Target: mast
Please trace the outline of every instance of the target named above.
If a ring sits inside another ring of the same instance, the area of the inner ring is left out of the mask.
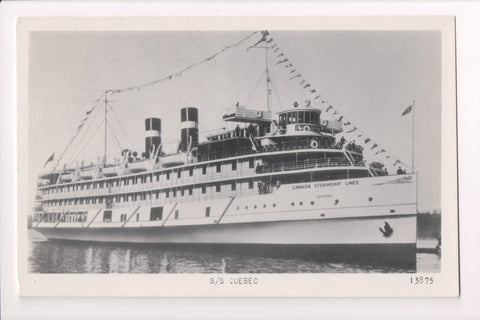
[[[270,78],[268,64],[268,47],[266,43],[265,46],[265,56],[266,74],[266,79],[267,97],[267,111],[271,111],[270,101],[271,97]]]
[[[104,96],[104,167],[106,167],[107,159],[107,91],[105,91]]]

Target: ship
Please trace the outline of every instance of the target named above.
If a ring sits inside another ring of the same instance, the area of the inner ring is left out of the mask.
[[[241,247],[253,252],[258,248],[289,248],[295,252],[307,252],[312,257],[328,254],[344,253],[373,261],[384,259],[416,268],[416,174],[399,171],[390,175],[381,162],[366,160],[362,146],[344,138],[344,120],[328,118],[325,110],[309,102],[301,106],[297,101],[274,113],[268,100],[266,108],[254,108],[238,103],[221,117],[232,128],[208,132],[203,140],[199,139],[199,107],[187,106],[180,108],[180,141],[176,152],[168,153],[162,149],[162,119],[153,116],[137,121],[145,121],[145,145],[142,153],[126,149],[113,161],[107,162],[106,150],[102,160],[88,165],[78,161],[74,167],[57,167],[39,175],[34,210],[30,226],[50,240],[63,240],[196,246]],[[108,100],[106,92],[104,101],[106,117]],[[270,81],[267,68],[267,89]]]

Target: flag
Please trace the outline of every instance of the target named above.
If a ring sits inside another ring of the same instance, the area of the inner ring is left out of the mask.
[[[370,138],[366,138],[368,139],[365,139],[364,143],[366,144],[372,140]]]
[[[371,151],[372,150],[377,147],[379,146],[376,144],[375,144],[371,147]]]
[[[413,104],[409,106],[403,111],[402,116],[404,116],[411,112],[413,108]]]
[[[44,165],[44,169],[46,165],[51,161],[53,161],[54,157],[54,153],[51,154],[51,155],[47,160]]]

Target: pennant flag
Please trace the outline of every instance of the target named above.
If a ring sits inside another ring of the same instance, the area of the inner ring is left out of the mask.
[[[365,139],[364,143],[366,144],[370,142],[371,140],[372,139],[368,138],[366,139]]]
[[[304,89],[310,87],[312,85],[308,84],[304,86]]]
[[[270,43],[274,40],[272,39],[271,39],[266,42],[266,43]]]
[[[336,109],[333,114],[333,115],[337,115],[338,113],[338,111]]]
[[[93,108],[85,113],[87,114],[85,115],[89,115],[93,112],[94,108]]]
[[[296,69],[293,69],[289,72],[292,73],[296,72]]]
[[[350,126],[351,124],[351,122],[347,121],[349,122],[344,123],[345,126]]]
[[[331,105],[326,108],[326,112],[328,112],[333,108]],[[323,104],[323,101],[322,102]]]
[[[356,131],[358,129],[355,127],[351,130],[346,132],[349,133]]]
[[[274,51],[275,54],[279,49],[279,47],[277,47]]]
[[[316,91],[317,90],[313,89],[309,92],[314,93],[316,93]]]
[[[372,150],[377,147],[379,146],[376,144],[375,144],[371,147],[371,151]]]
[[[301,77],[301,75],[299,72],[298,74],[290,78],[289,80],[292,80],[296,78]]]
[[[44,165],[44,169],[46,165],[51,161],[53,161],[54,157],[54,153],[51,154],[51,155],[47,160]]]
[[[300,85],[304,85],[302,84],[306,83],[306,81],[304,78],[300,83]]]
[[[276,57],[279,58],[281,57],[284,56],[284,53],[281,53]]]
[[[409,106],[403,111],[402,116],[404,116],[411,112],[413,108],[413,104]]]
[[[338,121],[342,121],[344,117],[343,115],[341,116],[336,120]]]
[[[398,160],[396,160],[393,165],[395,166],[397,164],[401,162]]]
[[[277,62],[276,65],[280,65],[279,64],[287,62],[288,60],[286,57],[285,59]]]

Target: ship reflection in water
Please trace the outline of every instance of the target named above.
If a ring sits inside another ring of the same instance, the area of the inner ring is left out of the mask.
[[[35,273],[189,273],[334,273],[392,273],[415,272],[408,268],[383,264],[379,261],[372,263],[367,261],[359,262],[348,261],[348,256],[343,262],[341,258],[336,257],[332,260],[330,256],[313,260],[306,257],[298,258],[264,255],[258,253],[254,256],[229,252],[228,247],[224,250],[219,251],[215,249],[199,250],[195,248],[156,245],[128,244],[91,243],[64,241],[48,241],[30,240],[30,272]],[[417,272],[440,272],[440,257],[435,254],[418,253],[417,258]]]

